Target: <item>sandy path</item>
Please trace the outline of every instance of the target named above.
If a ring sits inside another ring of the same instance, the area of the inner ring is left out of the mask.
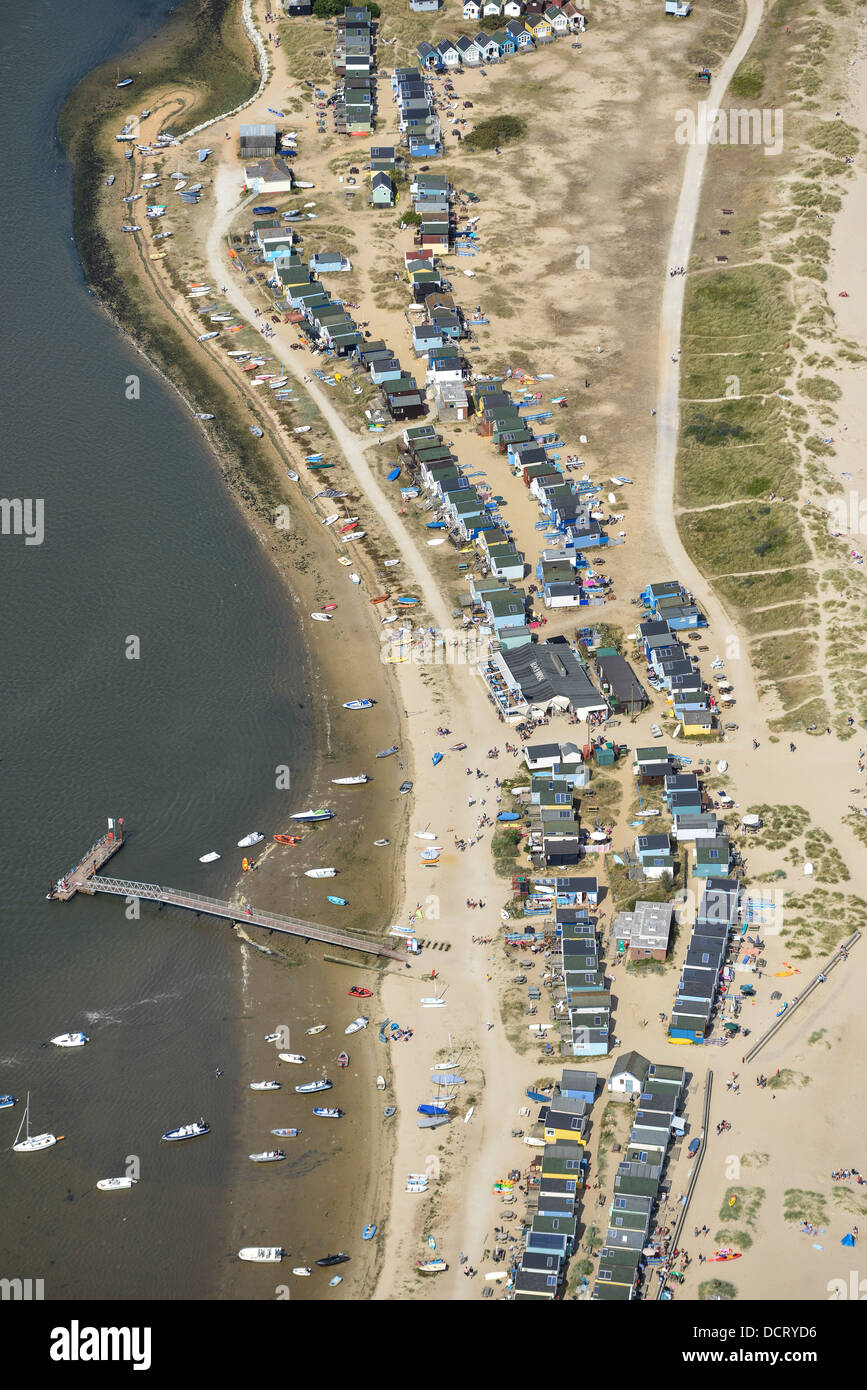
[[[680,195],[669,247],[659,332],[659,389],[657,403],[657,444],[654,464],[653,513],[657,532],[678,579],[702,599],[702,606],[718,638],[735,633],[734,625],[685,550],[677,528],[675,508],[675,474],[679,429],[679,401],[680,380],[679,351],[686,276],[669,276],[668,267],[688,266],[709,146],[698,141],[688,147]],[[763,0],[748,0],[745,23],[735,45],[707,93],[708,109],[720,106],[732,76],[750,48],[764,13]],[[757,696],[751,665],[744,660],[738,673],[739,703],[748,700],[753,723],[764,718]]]
[[[374,505],[383,524],[392,536],[424,597],[426,608],[442,631],[449,630],[450,618],[438,587],[419,549],[394,511],[365,457],[365,448],[358,436],[349,429],[315,378],[310,378],[305,370],[306,360],[299,362],[289,347],[289,333],[283,326],[277,326],[274,338],[263,340],[265,347],[281,349],[286,372],[303,384],[306,392],[328,424],[342,453],[369,501]],[[215,209],[206,244],[206,256],[209,272],[217,284],[228,283],[227,299],[252,327],[257,328],[257,315],[243,288],[232,279],[225,254],[225,237],[239,204],[237,196],[238,170],[224,162],[215,181]],[[249,202],[255,201],[255,195],[250,195]]]

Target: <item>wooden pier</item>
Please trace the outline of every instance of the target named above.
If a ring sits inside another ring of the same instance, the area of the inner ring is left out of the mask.
[[[110,824],[108,832],[79,861],[75,867],[53,884],[48,897],[67,902],[77,891],[92,895],[101,892],[132,899],[155,902],[159,909],[164,905],[195,911],[199,915],[209,915],[287,935],[406,963],[406,954],[395,950],[383,943],[330,929],[318,924],[280,914],[265,912],[194,893],[189,893],[153,884],[100,876],[96,870],[109,859],[123,843],[123,820]]]
[[[72,868],[50,885],[48,898],[67,902],[78,892],[92,893],[95,891],[90,882],[93,876],[122,846],[124,841],[124,822],[122,817],[116,820],[109,819],[107,831],[79,860]]]

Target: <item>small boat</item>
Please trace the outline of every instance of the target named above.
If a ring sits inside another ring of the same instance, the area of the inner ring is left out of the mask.
[[[429,547],[435,547],[441,545],[445,543],[445,538],[440,538],[436,539],[430,540],[427,543]]]
[[[58,1137],[50,1133],[33,1136],[30,1135],[29,1116],[30,1094],[28,1091],[24,1114],[15,1142],[12,1147],[15,1152],[27,1152],[41,1150],[55,1145],[58,1141]],[[21,1139],[22,1128],[25,1130],[25,1139]]]
[[[328,1282],[330,1287],[334,1287],[342,1283],[342,1276],[336,1275],[331,1278]]]
[[[124,1176],[99,1180],[95,1187],[100,1190],[112,1190],[129,1189],[139,1180],[137,1178]]]
[[[201,420],[208,420],[216,418],[212,413],[197,412],[195,415],[195,418]]]
[[[732,1248],[724,1247],[719,1249],[711,1256],[707,1258],[707,1262],[725,1262],[741,1258],[741,1252],[735,1252]]]
[[[114,184],[116,177],[113,173],[107,177],[105,181],[105,185],[110,187]]]
[[[502,812],[497,815],[497,821],[510,822],[516,821],[520,819],[520,813],[516,812]]]
[[[309,1267],[295,1267],[291,1270],[293,1274],[300,1277],[309,1277],[313,1270]]]
[[[301,434],[302,433],[309,432],[312,427],[309,424],[304,426],[296,427],[293,432]],[[335,465],[328,464],[330,465],[319,465],[319,467],[330,467]]]
[[[391,482],[396,480],[400,475],[401,470],[400,467],[395,467],[391,469],[387,475],[387,481]]]
[[[313,878],[330,878],[336,876],[337,872],[336,868],[332,867],[321,868],[305,871],[305,876]]]
[[[254,436],[258,438],[263,438],[264,432],[260,427],[256,426],[250,426],[250,433]]]
[[[362,1236],[363,1240],[368,1241],[372,1239],[376,1233],[377,1229],[377,1225],[374,1223],[368,1223],[365,1227]]]
[[[385,1118],[389,1118],[393,1117],[396,1113],[396,1106],[390,1105],[385,1107],[383,1113]]]
[[[313,1111],[314,1116],[328,1118],[338,1118],[342,1117],[343,1113],[339,1108],[314,1108]]]
[[[407,596],[400,596],[396,599],[396,603],[400,606],[406,607],[418,605],[420,601],[418,598]]]
[[[421,851],[420,853],[422,861],[427,862],[438,860],[442,851],[440,847],[430,847]]]
[[[51,1043],[56,1046],[64,1048],[80,1047],[89,1042],[89,1038],[82,1032],[71,1032],[59,1035],[50,1039]]]
[[[343,1050],[338,1056],[337,1063],[340,1068],[346,1068],[349,1063],[349,1055]]]
[[[436,836],[434,832],[426,831],[419,832],[413,832],[414,837],[428,841],[436,840]]]
[[[350,1035],[363,1029],[368,1026],[369,1020],[364,1016],[360,1016],[351,1022],[344,1030],[346,1035]]]
[[[375,756],[378,758],[384,758],[396,754],[398,750],[396,746],[391,746],[378,751]]]
[[[374,841],[374,847],[385,847],[390,844],[390,840],[382,838],[384,839],[378,839]]]
[[[408,1193],[425,1193],[429,1190],[427,1182],[407,1182],[405,1186],[404,1191]]]
[[[282,1137],[297,1137],[302,1132],[297,1128],[276,1128],[271,1131],[275,1136]]]
[[[124,88],[132,84],[133,78],[129,77],[120,80],[116,82],[116,88]]]
[[[220,335],[217,330],[197,336],[197,342],[201,343],[215,338]]]
[[[314,1035],[326,1030],[327,1025],[316,1025],[306,1029],[306,1035]]]
[[[280,1247],[244,1247],[239,1252],[239,1257],[242,1261],[265,1263],[279,1263],[286,1252]]]
[[[450,1115],[419,1115],[417,1119],[417,1126],[424,1129],[437,1127],[450,1123]]]
[[[788,1008],[788,1001],[785,1001],[782,1006],[777,1012],[776,1017],[778,1018],[782,1016],[786,1012]]]
[[[250,862],[249,858],[245,857],[242,860],[241,865],[242,871],[247,872],[250,868]]]
[[[284,1160],[287,1157],[284,1151],[278,1149],[249,1155],[251,1161],[258,1163],[266,1163]]]
[[[372,997],[372,991],[366,987],[352,986],[348,992],[351,997],[366,998]]]
[[[393,567],[401,563],[400,559],[389,559],[384,561],[383,562],[384,566],[389,567]]]
[[[197,150],[197,157],[199,162],[204,162],[208,157],[212,151],[208,148],[202,148]]]
[[[286,475],[291,481],[295,482],[299,482],[299,477],[298,473],[293,470],[286,470]]]
[[[446,1271],[448,1267],[447,1263],[441,1259],[433,1259],[425,1261],[416,1261],[416,1267],[420,1273],[437,1273]]]
[[[399,790],[400,794],[405,794],[409,793],[412,789],[413,785],[413,781],[405,781],[400,785]]]
[[[311,616],[314,620],[322,622],[331,622],[331,615],[321,612],[312,612]]]
[[[166,1132],[162,1136],[163,1140],[170,1141],[179,1141],[201,1136],[210,1133],[210,1126],[203,1118],[198,1121],[177,1127]]]
[[[349,577],[352,582],[357,585],[360,585],[361,581],[360,576],[354,573],[350,573]]]
[[[285,1062],[293,1064],[303,1064],[306,1060],[306,1056],[299,1054],[284,1052],[282,1052],[278,1054],[278,1059]]]
[[[265,1036],[265,1042],[276,1042],[280,1041],[281,1035],[279,1032],[274,1032]]]
[[[343,703],[343,707],[350,710],[361,710],[371,708],[374,702],[368,698],[358,699]]]
[[[317,808],[319,809],[291,814],[290,819],[297,821],[318,821],[333,818],[334,812],[327,808]]]
[[[273,1081],[265,1081],[250,1083],[250,1089],[261,1091],[270,1091],[280,1089],[281,1083]]]
[[[384,1076],[378,1075],[375,1079],[375,1084],[377,1089],[381,1091],[386,1089],[386,1082]]]
[[[257,205],[252,208],[253,214],[265,216],[273,214],[276,212],[276,208],[268,205]]]
[[[296,1093],[312,1093],[324,1091],[332,1088],[332,1083],[324,1077],[322,1079],[302,1084],[295,1087]]]
[[[344,898],[334,895],[328,895],[327,900],[331,904],[339,906],[347,906],[349,901]]]
[[[273,836],[275,842],[286,844],[295,844],[300,843],[300,837],[278,833]]]
[[[334,513],[323,519],[322,520],[322,525],[329,526],[339,520],[339,513]]]
[[[436,767],[443,758],[443,753],[439,751],[432,756],[432,765]]]
[[[256,831],[250,833],[237,842],[239,848],[248,847],[260,842],[265,838],[264,833]]]
[[[16,1098],[9,1094],[0,1095],[0,1109],[11,1108],[16,1104]]]
[[[217,861],[221,858],[220,853],[213,851],[199,857],[199,863],[209,863]]]
[[[315,1261],[316,1265],[320,1267],[329,1267],[349,1261],[350,1256],[342,1252],[335,1254],[331,1254]]]
[[[451,1073],[447,1073],[442,1075],[438,1075],[431,1078],[432,1082],[441,1086],[447,1086],[466,1085],[466,1080],[458,1074]]]
[[[388,595],[384,595],[376,598],[371,599],[370,602],[374,606],[387,601],[389,596]]]
[[[417,1107],[417,1113],[428,1116],[447,1116],[449,1113],[448,1109],[444,1106],[436,1104],[422,1104]]]
[[[354,776],[331,779],[333,784],[342,785],[355,785],[367,783],[370,779],[366,774],[361,774]]]
[[[331,602],[327,603],[322,606],[322,611],[325,612],[333,611],[337,609],[339,605],[335,602]]]

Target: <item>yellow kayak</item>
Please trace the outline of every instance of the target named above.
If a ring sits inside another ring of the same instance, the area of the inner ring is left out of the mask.
[[[167,253],[164,251],[159,251],[161,252],[151,253],[149,258],[153,261],[160,260],[166,258]]]

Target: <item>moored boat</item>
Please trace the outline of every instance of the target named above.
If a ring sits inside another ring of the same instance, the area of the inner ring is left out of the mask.
[[[287,1252],[281,1247],[244,1247],[239,1252],[239,1258],[244,1261],[263,1263],[279,1263]]]
[[[139,1180],[135,1177],[123,1176],[99,1180],[96,1184],[96,1188],[105,1191],[129,1189]]]
[[[244,848],[260,842],[265,838],[264,833],[256,831],[249,834],[237,842],[239,848]]]
[[[327,1024],[320,1024],[309,1027],[305,1030],[307,1035],[314,1035],[322,1032],[327,1028]]]
[[[271,1091],[281,1088],[281,1083],[271,1080],[257,1082],[250,1083],[250,1089],[258,1091]]]
[[[71,1032],[55,1036],[49,1040],[53,1045],[64,1048],[82,1047],[89,1042],[89,1038],[81,1031],[77,1032]]]
[[[182,1141],[208,1134],[211,1126],[203,1118],[198,1121],[179,1126],[166,1132],[162,1136],[163,1140],[170,1141]]]
[[[295,1087],[296,1093],[310,1093],[319,1092],[331,1089],[332,1084],[327,1078],[322,1079],[301,1084]]]
[[[342,785],[358,785],[366,783],[371,779],[365,774],[331,779],[333,784]]]
[[[372,997],[372,991],[365,987],[353,985],[348,992],[351,997],[366,998]]]
[[[376,753],[376,758],[384,758],[396,754],[398,750],[395,745],[385,748]]]
[[[366,1241],[370,1240],[375,1236],[377,1229],[376,1223],[367,1223],[362,1234],[362,1239]]]
[[[349,901],[344,898],[336,895],[327,895],[327,901],[333,905],[340,906],[347,906]]]
[[[420,1273],[437,1273],[446,1271],[448,1267],[447,1263],[441,1259],[432,1259],[425,1261],[416,1261],[416,1267]]]
[[[327,1108],[320,1107],[312,1109],[314,1116],[328,1118],[338,1118],[342,1117],[343,1113],[339,1108]]]
[[[271,1133],[279,1137],[297,1137],[302,1132],[297,1128],[277,1128],[272,1129]]]
[[[367,1027],[370,1021],[364,1016],[359,1016],[348,1025],[344,1031],[346,1035],[353,1034]]]
[[[329,1267],[349,1261],[351,1256],[342,1252],[335,1254],[330,1254],[322,1258],[315,1261],[316,1265],[322,1267]]]
[[[313,878],[331,878],[336,876],[337,872],[336,868],[332,867],[321,868],[304,871],[306,876]]]
[[[0,1095],[0,1109],[10,1108],[14,1106],[16,1103],[17,1098],[12,1096],[11,1094],[6,1094],[4,1095]]]
[[[349,1063],[349,1055],[343,1050],[338,1056],[337,1063],[340,1068],[346,1068]]]
[[[264,1163],[280,1161],[286,1158],[285,1152],[276,1148],[275,1150],[249,1155],[251,1161],[258,1163]]]
[[[302,1064],[306,1061],[306,1057],[304,1055],[294,1053],[282,1052],[278,1054],[278,1059],[291,1064]]]
[[[296,821],[318,821],[333,818],[335,813],[326,807],[297,813],[293,813],[289,818]]]
[[[349,710],[361,710],[371,708],[374,702],[370,698],[365,698],[344,702],[343,707]]]

